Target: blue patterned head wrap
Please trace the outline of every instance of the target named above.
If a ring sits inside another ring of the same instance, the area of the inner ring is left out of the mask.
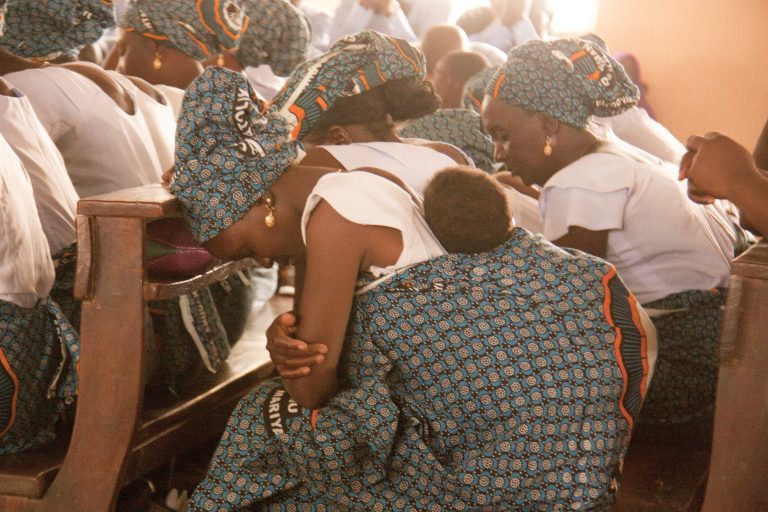
[[[499,69],[499,67],[488,67],[472,76],[466,83],[464,87],[464,92],[462,100],[464,107],[474,111],[480,113],[486,87]]]
[[[299,144],[289,139],[289,130],[282,118],[266,109],[266,103],[256,96],[246,78],[241,74],[221,68],[209,67],[186,90],[176,135],[175,170],[170,190],[184,204],[184,217],[196,240],[203,244],[230,227],[245,215],[290,164],[298,158]]]
[[[98,40],[106,29],[115,26],[114,8],[111,0],[12,0],[8,6],[6,21],[6,28],[1,45],[20,57],[54,59],[64,56],[76,56],[83,47]]]
[[[507,63],[503,65],[488,85],[485,94],[515,105],[526,110],[543,113],[566,124],[581,128],[585,127],[590,116],[606,117],[616,115],[634,106],[639,98],[639,90],[628,77],[622,66],[597,45],[589,41],[573,38],[550,41],[532,41],[510,50]]]
[[[171,46],[199,61],[205,60],[222,50],[235,50],[250,21],[243,6],[245,0],[132,0],[119,24],[127,31],[135,31],[143,36]]]
[[[370,30],[366,30],[337,41],[328,52],[312,60],[306,61],[294,70],[282,91],[272,100],[272,104],[293,128],[292,136],[300,140],[309,133],[321,116],[331,108],[340,97],[352,96],[369,90],[387,81],[412,77],[425,78],[425,60],[422,53],[405,41]]]
[[[245,66],[258,66],[267,63],[276,75],[283,76],[289,75],[295,67],[305,60],[310,38],[310,28],[308,22],[302,13],[287,0],[245,0],[245,6],[250,19],[250,26],[243,35],[237,53],[238,60]]]

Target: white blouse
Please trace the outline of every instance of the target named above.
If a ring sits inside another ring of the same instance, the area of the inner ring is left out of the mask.
[[[629,145],[616,145],[611,151],[588,154],[558,172],[544,185],[539,202],[544,224],[543,235],[550,240],[557,240],[566,234],[572,225],[595,231],[608,230],[608,236],[606,260],[614,264],[628,287],[643,304],[683,291],[726,286],[730,271],[730,257],[721,246],[721,242],[711,228],[704,207],[688,200],[684,187],[665,166],[673,165],[659,160],[652,161],[646,153],[634,151]]]
[[[160,182],[162,168],[143,113],[138,106],[132,115],[125,112],[96,84],[81,74],[65,68],[51,66],[11,73],[4,77],[27,96],[41,122],[61,153],[73,184],[81,198],[111,192],[116,190]]]
[[[48,296],[55,278],[54,268],[48,244],[39,219],[31,184],[20,160],[5,139],[0,136],[0,299],[17,305],[24,308],[33,308],[38,300]]]
[[[75,220],[78,195],[70,179],[62,156],[35,114],[33,107],[24,95],[16,97],[0,96],[0,132],[19,158],[31,182],[39,217],[52,254],[57,252],[75,242],[76,236]]]
[[[314,209],[321,200],[325,200],[340,215],[351,222],[363,225],[372,225],[394,228],[402,233],[403,250],[395,264],[387,267],[372,267],[368,270],[376,277],[388,275],[403,267],[447,253],[426,224],[418,198],[386,178],[363,171],[353,171],[325,175],[317,183],[307,200],[302,219],[302,237],[306,244],[306,227]]]

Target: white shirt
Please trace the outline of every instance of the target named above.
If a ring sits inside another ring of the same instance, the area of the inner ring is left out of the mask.
[[[78,196],[70,179],[62,156],[36,116],[32,106],[25,96],[16,97],[0,96],[0,133],[18,156],[30,180],[39,217],[52,254],[74,243],[76,239],[75,219]]]
[[[330,41],[331,45],[338,40],[348,35],[353,34],[365,29],[371,29],[393,37],[403,39],[409,42],[416,42],[417,38],[409,24],[405,15],[397,2],[394,2],[394,13],[389,16],[380,15],[371,10],[364,7],[356,0],[341,0],[330,29]]]
[[[275,74],[270,66],[265,63],[257,67],[245,67],[245,73],[252,86],[261,97],[269,101],[282,89],[286,82],[286,78],[280,77]]]
[[[615,116],[599,118],[592,118],[597,127],[591,131],[605,139],[612,132],[620,139],[663,160],[678,164],[686,151],[685,146],[664,126],[650,117],[644,109],[635,106]]]
[[[543,232],[543,222],[539,208],[538,200],[519,191],[509,186],[502,185],[507,195],[507,200],[512,213],[514,225],[525,229],[532,233],[539,234]]]
[[[458,165],[454,160],[445,154],[430,148],[418,145],[395,142],[372,142],[343,145],[320,146],[331,154],[344,168],[349,170],[364,167],[373,167],[385,170],[400,178],[422,196],[428,182],[435,173],[447,167],[454,167]]]
[[[321,200],[325,200],[336,212],[349,221],[357,224],[390,227],[402,233],[403,250],[395,264],[387,267],[372,267],[368,270],[376,277],[385,276],[409,265],[445,254],[445,251],[430,230],[423,216],[421,206],[414,201],[419,199],[388,179],[363,171],[326,174],[317,183],[307,200],[302,219],[302,237],[306,244],[306,228],[313,210]]]
[[[55,278],[54,269],[49,247],[39,219],[31,184],[18,157],[4,138],[0,137],[0,299],[17,305],[24,308],[33,308],[38,300],[48,296]]]
[[[136,106],[143,114],[163,172],[172,168],[174,164],[175,138],[177,123],[177,118],[170,101],[162,92],[158,91],[163,97],[164,104],[145,93],[128,78],[116,71],[108,71],[112,77],[120,83],[133,99]]]
[[[311,30],[310,53],[309,58],[312,58],[327,51],[330,45],[330,30],[334,17],[334,13],[308,0],[302,0],[297,7],[304,12],[310,22]]]
[[[469,36],[469,41],[478,41],[490,44],[505,52],[513,48],[531,40],[540,39],[533,25],[530,20],[526,18],[522,18],[510,27],[504,25],[499,18],[495,18],[486,28],[479,32]]]
[[[163,93],[170,103],[175,119],[178,119],[181,111],[185,90],[165,84],[154,84],[153,87]]]
[[[411,8],[407,15],[407,18],[414,33],[421,38],[429,28],[437,24],[446,23],[451,19],[453,6],[453,0],[416,0],[411,3]]]
[[[543,187],[539,202],[544,224],[544,236],[550,240],[557,240],[566,234],[571,226],[578,226],[594,231],[609,230],[605,259],[614,264],[628,287],[637,297],[640,303],[648,303],[678,292],[726,286],[730,271],[730,256],[724,252],[708,222],[704,207],[688,200],[684,186],[677,182],[666,167],[672,164],[648,158],[646,153],[632,151],[632,146],[618,144],[609,151],[620,151],[622,155],[600,152],[587,155],[556,173]]]
[[[144,116],[137,106],[133,115],[126,113],[105,93],[93,82],[79,73],[64,68],[50,67],[26,70],[9,74],[4,77],[28,97],[39,119],[57,146],[65,162],[72,182],[80,197],[86,197],[111,192],[116,190],[159,182],[163,171]]]

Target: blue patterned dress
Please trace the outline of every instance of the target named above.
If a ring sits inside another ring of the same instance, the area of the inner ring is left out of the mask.
[[[564,251],[518,227],[503,246],[481,255],[451,254],[410,266],[358,290],[340,366],[341,391],[321,409],[303,409],[290,399],[277,378],[266,382],[243,399],[232,414],[207,476],[194,493],[189,511],[478,510],[609,510],[633,424],[641,407],[647,374],[646,339],[636,304],[610,264],[582,253]]]
[[[12,303],[0,300],[0,454],[15,453],[47,444],[55,438],[55,425],[61,413],[74,402],[78,382],[76,369],[79,361],[79,336],[64,315],[56,302],[48,298],[39,300],[34,308],[24,308]]]

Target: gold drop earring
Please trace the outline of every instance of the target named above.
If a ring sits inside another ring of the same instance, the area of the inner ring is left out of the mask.
[[[219,52],[217,56],[216,62],[216,66],[220,67],[224,67],[225,65],[225,61],[224,54],[221,52]]]
[[[553,151],[552,144],[553,141],[551,136],[547,135],[545,138],[545,144],[543,150],[543,152],[545,156],[549,156],[551,155]]]
[[[269,228],[275,227],[276,221],[274,214],[274,203],[273,199],[271,195],[265,195],[264,200],[264,206],[267,208],[268,212],[264,219],[264,224]]]
[[[162,62],[160,52],[158,46],[156,45],[154,58],[152,64],[153,69],[158,70],[162,68]]]

